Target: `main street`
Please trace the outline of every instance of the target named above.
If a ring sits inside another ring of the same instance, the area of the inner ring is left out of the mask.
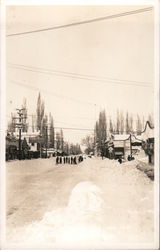
[[[91,243],[103,242],[112,243],[116,241],[118,243],[126,242],[141,243],[152,242],[153,238],[153,182],[142,172],[136,168],[137,161],[128,162],[121,164],[114,160],[104,159],[93,157],[85,159],[82,163],[75,165],[64,164],[58,165],[55,164],[55,158],[7,162],[6,167],[7,193],[6,197],[7,201],[7,239],[9,242],[32,243],[51,243],[61,245],[62,242],[68,244],[85,244],[89,239]]]

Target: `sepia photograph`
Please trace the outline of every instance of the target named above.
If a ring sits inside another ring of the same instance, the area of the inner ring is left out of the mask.
[[[88,250],[95,249],[159,249],[159,207],[158,203],[159,197],[159,87],[156,68],[156,48],[156,1],[148,1],[148,4],[143,1],[130,1],[119,4],[117,0],[112,4],[76,4],[54,4],[54,2],[39,4],[34,1],[17,3],[12,0],[5,4],[3,9],[4,21],[0,23],[4,36],[1,48],[2,53],[1,104],[1,202],[1,249],[84,249]]]

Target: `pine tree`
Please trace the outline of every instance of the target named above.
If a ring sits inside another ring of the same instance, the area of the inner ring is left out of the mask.
[[[96,121],[95,130],[95,142],[98,143],[99,139],[99,125],[98,121]]]
[[[41,96],[39,92],[37,103],[37,129],[41,131]]]
[[[56,132],[56,149],[59,150],[61,149],[61,137],[59,132]]]
[[[23,100],[22,108],[23,110],[22,109],[23,118],[23,122],[22,120],[23,124],[22,132],[27,132],[28,131],[27,116],[27,101],[25,97]]]
[[[99,120],[100,121],[96,122],[95,130],[96,136],[97,149],[100,153],[101,150],[102,152],[104,148],[104,144],[107,138],[107,128],[106,117],[105,110],[104,110],[100,112],[99,115]]]
[[[43,118],[41,128],[41,133],[44,140],[44,145],[42,145],[46,147],[49,145],[46,145],[48,134],[47,125],[48,127],[47,123],[48,125],[48,117],[46,114]],[[47,131],[47,135],[46,133]]]
[[[41,133],[42,131],[42,125],[44,116],[44,112],[45,108],[44,101],[41,100],[41,96],[39,92],[37,103],[37,108],[36,113],[37,111],[37,128]]]
[[[53,148],[54,148],[55,144],[54,146],[55,135],[54,128],[54,123],[53,118],[50,112],[50,147]]]

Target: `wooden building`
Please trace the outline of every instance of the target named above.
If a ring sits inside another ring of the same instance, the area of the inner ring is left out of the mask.
[[[114,146],[114,153],[115,159],[122,158],[126,160],[127,160],[128,157],[131,153],[130,138],[130,134],[114,134],[116,135],[112,135],[113,142]]]

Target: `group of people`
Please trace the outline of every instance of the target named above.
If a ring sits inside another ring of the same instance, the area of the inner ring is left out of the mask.
[[[56,164],[77,164],[83,161],[83,156],[81,155],[79,156],[57,156],[56,159]]]

